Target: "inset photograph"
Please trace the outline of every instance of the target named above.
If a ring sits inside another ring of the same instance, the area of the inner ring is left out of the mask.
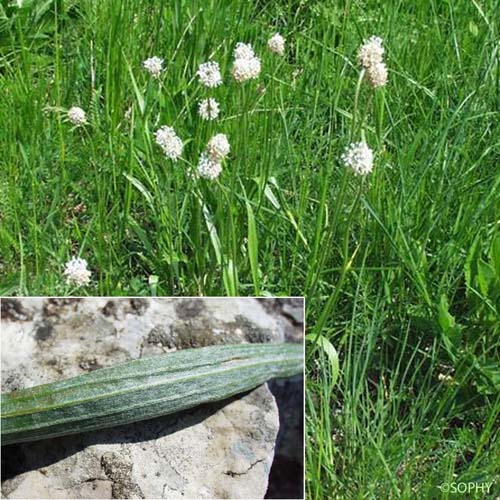
[[[138,499],[254,499],[263,498],[299,499],[304,498],[304,298],[1,298],[2,472],[2,494],[3,498],[50,499],[123,498]]]

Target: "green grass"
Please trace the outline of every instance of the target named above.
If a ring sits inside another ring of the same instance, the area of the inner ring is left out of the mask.
[[[500,243],[500,43],[497,0],[464,0],[271,2],[217,1],[173,3],[120,1],[42,2],[48,10],[38,13],[33,5],[1,22],[1,100],[0,293],[10,294],[306,295],[310,339],[308,360],[307,491],[309,498],[447,498],[436,486],[450,480],[489,482],[499,475]],[[356,53],[361,41],[374,33],[384,38],[390,83],[376,92],[360,79]],[[210,135],[219,131],[228,134],[233,151],[218,182],[197,181],[188,175]],[[233,47],[237,41],[251,42],[264,62],[260,80],[239,86],[229,76]],[[376,153],[374,172],[363,180],[353,175],[339,161],[346,145],[363,137]],[[151,135],[161,124],[172,124],[186,143],[182,161],[175,164],[163,158]],[[62,277],[64,263],[75,253],[88,260],[93,276],[92,285],[79,290],[66,286]],[[226,84],[212,92],[200,87],[195,77],[197,65],[213,56],[221,65]],[[222,103],[221,121],[207,125],[197,117],[197,100],[212,94]],[[80,104],[89,114],[89,125],[75,130],[64,121],[64,112],[43,112],[47,106],[64,109]],[[141,62],[152,54],[165,58],[167,69],[160,86],[141,69]],[[266,39],[278,29],[287,39],[287,57],[280,58],[265,51]],[[323,351],[326,338],[339,352],[340,372],[336,385]],[[489,493],[492,498],[499,494],[498,480]],[[123,116],[132,103],[134,111],[129,121]],[[87,205],[84,214],[74,210],[79,203]],[[452,375],[448,383],[438,375]]]

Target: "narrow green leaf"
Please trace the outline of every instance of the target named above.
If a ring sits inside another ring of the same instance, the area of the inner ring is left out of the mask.
[[[492,242],[490,250],[490,264],[495,273],[497,281],[500,281],[500,234],[496,234]]]
[[[124,54],[123,56],[127,64],[127,66],[131,80],[135,95],[137,102],[141,115],[144,115],[145,107],[145,101],[143,96],[138,86],[131,67],[129,63]]]
[[[208,208],[206,204],[202,204],[202,210],[203,214],[209,233],[212,245],[214,249],[217,263],[220,267],[222,264],[222,260],[221,247],[220,240],[218,235],[217,230],[212,220],[212,217]]]
[[[139,180],[125,172],[123,174],[132,185],[143,195],[151,209],[154,210],[154,207],[153,198],[151,194],[146,188]]]
[[[438,312],[438,320],[440,325],[443,332],[447,332],[449,329],[454,328],[456,324],[455,319],[449,312],[449,307],[447,299],[445,295],[442,295],[439,303]]]
[[[462,337],[462,328],[456,322],[455,318],[449,312],[449,307],[447,299],[445,295],[442,295],[438,307],[438,322],[443,334],[443,340],[446,348],[451,358],[455,359],[457,350],[460,344]]]
[[[330,363],[331,372],[332,380],[332,386],[334,386],[338,379],[340,371],[338,354],[336,350],[332,344],[327,338],[322,335],[312,334],[306,335],[306,340],[312,341],[312,342],[316,341],[318,346],[320,346],[323,351],[326,355]]]
[[[227,263],[223,268],[223,280],[226,290],[227,294],[230,296],[238,296],[238,280],[237,271],[235,267],[232,259],[229,259]]]
[[[266,197],[277,210],[281,209],[281,206],[278,200],[272,190],[269,184],[266,184],[265,188],[264,189],[264,194]]]
[[[260,295],[260,286],[258,268],[258,241],[256,227],[255,218],[252,207],[248,201],[246,203],[247,210],[248,224],[248,249],[251,271],[254,287],[255,295]]]
[[[221,400],[251,389],[273,378],[291,376],[303,372],[303,349],[300,344],[245,344],[216,346],[183,350],[151,358],[145,358],[60,381],[2,394],[1,445],[47,438],[121,425],[173,413],[205,403]]]
[[[493,282],[495,277],[495,272],[493,268],[489,264],[485,262],[480,258],[477,263],[477,269],[478,273],[477,278],[480,291],[483,297],[487,297],[489,289]]]

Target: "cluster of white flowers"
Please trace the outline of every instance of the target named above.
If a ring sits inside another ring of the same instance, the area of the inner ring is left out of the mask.
[[[376,88],[386,85],[388,78],[388,71],[383,59],[384,52],[383,41],[380,37],[372,36],[362,44],[358,52],[358,61],[361,66],[366,69],[368,80],[373,87]]]
[[[371,36],[370,38],[364,41],[363,45],[359,48],[358,55],[358,61],[360,65],[367,69],[370,67],[382,62],[383,62],[383,57],[384,51],[382,38],[375,36]]]
[[[372,87],[376,88],[386,85],[388,78],[388,73],[387,68],[383,60],[385,50],[384,50],[382,37],[372,36],[365,41],[359,49],[357,56],[358,62],[366,72],[367,78]],[[372,150],[365,141],[350,143],[341,156],[342,161],[346,167],[351,169],[356,175],[366,176],[372,172],[374,164],[374,155]]]
[[[158,78],[160,75],[163,68],[163,64],[164,60],[156,56],[153,56],[143,61],[143,66],[153,77]]]
[[[230,151],[230,145],[226,135],[221,133],[219,133],[212,137],[209,141],[207,145],[207,150],[208,154],[213,161],[220,161],[228,155]]]
[[[247,44],[242,42],[238,42],[235,47],[233,54],[234,55],[234,59],[250,59],[256,56],[255,55],[253,48],[251,44]]]
[[[367,70],[367,76],[370,84],[375,88],[381,87],[387,84],[388,78],[388,71],[386,66],[383,62],[375,65],[371,67]]]
[[[257,78],[259,76],[261,69],[261,64],[259,58],[252,58],[250,59],[236,59],[233,64],[232,73],[235,80],[240,83],[244,82],[248,80]]]
[[[222,171],[221,161],[230,153],[230,145],[226,135],[221,133],[219,133],[212,137],[208,142],[206,150],[201,153],[197,170],[200,177],[212,180],[216,179]]]
[[[205,178],[211,180],[215,180],[220,174],[222,170],[222,166],[219,161],[215,161],[211,159],[207,152],[202,152],[199,161],[197,170],[200,177]]]
[[[350,168],[358,175],[368,175],[373,169],[373,152],[363,140],[362,142],[352,143],[347,147],[342,156],[342,160],[346,167]]]
[[[201,83],[207,87],[212,88],[216,87],[222,84],[222,78],[218,62],[213,61],[209,61],[201,64],[198,69],[197,74]]]
[[[63,274],[66,278],[67,284],[73,284],[77,286],[82,286],[88,284],[90,281],[91,273],[87,266],[87,261],[80,258],[74,257],[66,263],[64,272]]]
[[[161,126],[155,133],[156,142],[161,148],[166,156],[174,161],[175,161],[181,156],[183,149],[183,144],[182,140],[178,137],[175,131],[172,127],[166,126]]]
[[[213,98],[207,98],[200,101],[198,109],[200,117],[204,120],[213,120],[217,119],[220,111],[219,107],[219,103]]]
[[[232,75],[237,82],[241,83],[251,79],[254,79],[258,77],[261,71],[261,62],[259,58],[255,56],[254,50],[250,44],[239,42],[236,46],[234,52],[234,60],[232,70]]]
[[[68,111],[67,115],[70,122],[76,125],[81,125],[86,123],[86,115],[85,111],[81,108],[76,106],[72,106]]]
[[[282,56],[284,55],[285,47],[285,40],[282,35],[281,35],[277,32],[268,40],[267,45],[268,49],[272,52],[278,55]]]

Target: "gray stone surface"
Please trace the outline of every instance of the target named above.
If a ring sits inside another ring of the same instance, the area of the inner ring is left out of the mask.
[[[274,397],[265,385],[247,394],[220,403],[207,405],[176,414],[113,429],[6,447],[2,449],[2,492],[5,498],[263,498],[266,492],[279,424],[278,411]],[[239,342],[284,342],[290,325],[255,299],[35,299],[2,299],[2,392],[68,377],[143,356],[153,356],[176,349]]]
[[[304,498],[304,485],[301,479],[303,475],[304,465],[304,450],[303,446],[304,438],[303,402],[304,380],[301,376],[286,379],[270,381],[269,386],[275,398],[279,408],[280,427],[275,449],[275,455],[269,480],[269,486],[265,498],[280,498],[297,499]],[[286,342],[303,342],[304,330],[304,299],[297,297],[288,298],[258,299],[264,308],[280,322],[284,330]]]
[[[3,482],[2,489],[6,498],[255,498],[263,498],[267,488],[267,480],[273,457],[274,444],[278,428],[277,406],[267,387],[262,385],[242,398],[237,398],[224,405],[210,405],[179,414],[124,426],[116,429],[68,436],[50,440],[15,445],[17,466],[23,472]],[[6,447],[4,453],[10,453]]]

